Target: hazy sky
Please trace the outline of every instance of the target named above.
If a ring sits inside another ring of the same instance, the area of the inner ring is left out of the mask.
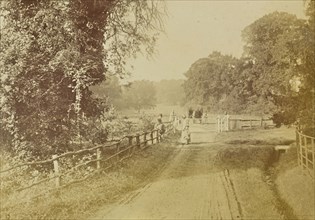
[[[220,51],[225,54],[230,54],[237,57],[241,57],[243,44],[241,37],[241,31],[247,26],[264,15],[276,11],[283,11],[295,14],[300,18],[304,16],[303,0],[284,0],[280,1],[272,0],[267,1],[257,0],[246,1],[232,0],[228,1],[216,0],[167,0],[168,16],[165,20],[165,34],[162,34],[157,43],[157,52],[151,60],[147,60],[144,56],[139,55],[137,59],[128,61],[135,67],[132,71],[132,77],[128,81],[143,79],[154,80],[184,78],[183,73],[187,71],[192,63],[201,57],[205,57],[215,50]]]

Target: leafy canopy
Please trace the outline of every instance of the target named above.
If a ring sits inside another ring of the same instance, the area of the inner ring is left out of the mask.
[[[110,75],[116,74],[122,77],[127,73],[125,69],[127,56],[135,56],[137,52],[142,51],[152,53],[157,36],[156,31],[161,29],[161,11],[160,2],[136,0],[96,0],[92,1],[78,0],[55,1],[51,0],[44,1],[36,0],[13,0],[2,2],[1,13],[4,18],[4,24],[1,30],[0,49],[0,101],[1,127],[10,132],[14,139],[12,149],[23,154],[38,155],[65,149],[68,143],[77,137],[84,138],[82,131],[84,126],[102,115],[103,111],[108,109],[102,100],[93,97],[89,87],[100,83]]]
[[[276,124],[290,124],[298,120],[303,126],[312,127],[315,123],[314,118],[315,86],[315,64],[314,1],[307,1],[307,10],[308,20],[299,19],[295,16],[284,12],[276,12],[263,16],[245,28],[241,34],[245,43],[243,56],[239,59],[213,52],[209,57],[197,60],[185,74],[187,78],[184,85],[187,102],[208,106],[213,111],[227,111],[231,113],[256,113],[272,115]]]

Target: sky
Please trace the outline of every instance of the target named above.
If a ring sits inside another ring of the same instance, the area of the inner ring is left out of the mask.
[[[165,34],[162,33],[156,45],[156,52],[149,61],[146,56],[140,55],[135,59],[131,59],[127,62],[135,67],[129,71],[133,74],[126,81],[141,80],[147,80],[158,81],[164,79],[184,79],[184,74],[195,61],[202,57],[206,57],[213,51],[219,51],[224,54],[232,55],[236,57],[240,57],[242,53],[243,43],[241,37],[241,31],[247,26],[264,15],[277,11],[282,11],[296,14],[298,18],[305,18],[304,13],[303,0],[271,0],[267,1],[259,0],[244,1],[236,0],[227,1],[223,0],[166,0],[168,15],[165,19]]]

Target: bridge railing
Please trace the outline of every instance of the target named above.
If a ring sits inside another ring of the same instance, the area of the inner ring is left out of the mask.
[[[297,150],[298,160],[298,164],[303,170],[304,171],[311,176],[314,181],[315,164],[314,166],[315,156],[315,137],[312,137],[304,134],[300,131],[296,129],[296,140]]]
[[[6,180],[10,187],[15,186],[13,191],[18,192],[31,188],[38,185],[46,185],[41,188],[39,186],[39,191],[41,192],[45,189],[51,190],[85,180],[97,172],[107,170],[133,155],[138,150],[142,150],[150,146],[162,141],[163,137],[173,131],[173,122],[166,122],[165,124],[166,132],[162,136],[156,128],[152,130],[125,136],[118,140],[104,144],[101,144],[93,147],[72,152],[68,152],[58,155],[52,155],[50,159],[39,161],[28,162],[5,168],[0,171],[1,181],[1,191],[6,186],[5,182]],[[21,178],[28,181],[16,181],[19,177],[16,175],[21,175]],[[39,169],[43,167],[46,168],[44,173],[40,173]]]

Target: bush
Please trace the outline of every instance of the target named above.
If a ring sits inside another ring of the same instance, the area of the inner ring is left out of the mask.
[[[155,124],[153,120],[153,117],[145,114],[140,117],[139,122],[140,122],[137,128],[140,130],[138,131],[149,131],[154,129],[154,126]]]

